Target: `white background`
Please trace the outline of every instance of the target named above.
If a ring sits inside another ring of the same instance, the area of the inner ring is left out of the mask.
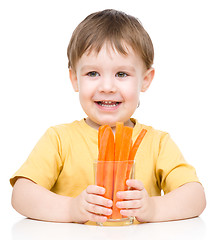
[[[149,90],[141,95],[141,104],[134,116],[140,122],[168,132],[180,148],[188,162],[195,166],[198,175],[205,188],[207,199],[207,208],[201,216],[205,230],[204,236],[208,236],[212,233],[217,236],[218,217],[220,213],[218,183],[218,167],[220,162],[219,149],[220,122],[219,107],[220,100],[219,91],[220,75],[219,71],[220,57],[220,11],[219,1],[209,0],[169,0],[121,1],[117,0],[105,1],[43,0],[34,1],[22,0],[0,0],[0,108],[1,116],[0,120],[1,158],[1,218],[4,231],[10,236],[12,230],[12,226],[23,218],[10,207],[11,188],[9,184],[9,178],[25,160],[37,141],[47,128],[53,125],[71,122],[86,116],[80,108],[77,94],[72,89],[68,76],[66,49],[74,28],[90,13],[107,8],[112,8],[124,11],[139,18],[151,37],[155,50],[155,56],[154,67],[156,71],[155,78]]]

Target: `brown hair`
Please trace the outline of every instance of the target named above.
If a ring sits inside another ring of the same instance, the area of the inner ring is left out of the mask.
[[[126,14],[120,11],[110,9],[94,13],[93,13],[86,17],[76,28],[73,33],[67,49],[68,61],[68,67],[73,69],[75,72],[75,67],[78,61],[87,50],[89,54],[94,49],[98,54],[101,49],[104,43],[109,42],[110,46],[116,49],[120,53],[124,55],[128,53],[125,47],[125,43],[132,47],[135,52],[140,55],[145,64],[146,68],[148,69],[152,66],[154,57],[154,51],[152,42],[148,34],[143,27],[139,20],[132,16]]]

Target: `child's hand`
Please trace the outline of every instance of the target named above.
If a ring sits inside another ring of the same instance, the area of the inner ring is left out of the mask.
[[[136,219],[140,222],[147,222],[150,218],[152,214],[153,208],[151,199],[148,194],[142,182],[138,180],[131,179],[126,182],[127,186],[131,188],[131,190],[123,191],[118,192],[117,195],[118,198],[123,200],[125,201],[118,201],[116,204],[117,208],[123,209],[119,212],[124,216],[131,216],[136,217]]]
[[[78,212],[77,217],[78,218],[74,219],[76,222],[83,223],[88,222],[86,221],[104,222],[107,220],[107,217],[101,215],[112,215],[112,210],[108,208],[111,207],[113,203],[112,204],[112,200],[107,199],[103,197],[104,192],[105,194],[105,189],[96,185],[89,185],[81,194],[74,199],[75,201],[75,205],[74,209]],[[75,212],[72,214],[76,216]]]

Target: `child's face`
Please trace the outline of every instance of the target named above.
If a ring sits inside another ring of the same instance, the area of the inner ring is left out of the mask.
[[[70,69],[70,77],[75,91],[79,92],[79,97],[82,108],[87,115],[87,123],[92,127],[97,128],[101,125],[107,124],[114,127],[116,123],[120,121],[125,123],[127,125],[131,125],[130,118],[136,110],[139,100],[139,95],[141,91],[146,91],[152,81],[154,74],[154,69],[146,70],[142,60],[132,49],[128,47],[128,54],[124,56],[106,45],[104,45],[98,54],[93,50],[89,55],[85,52],[76,65],[76,74]]]

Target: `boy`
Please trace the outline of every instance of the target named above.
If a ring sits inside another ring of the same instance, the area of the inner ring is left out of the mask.
[[[205,208],[205,194],[193,167],[186,163],[181,153],[167,133],[155,130],[151,127],[146,126],[131,118],[139,103],[139,94],[147,90],[154,76],[154,71],[152,67],[154,54],[152,42],[149,36],[137,19],[124,13],[113,10],[105,10],[90,15],[80,23],[73,33],[68,47],[69,73],[74,90],[79,93],[80,103],[88,118],[71,123],[49,128],[37,144],[27,160],[9,181],[14,187],[12,197],[12,205],[18,212],[30,218],[48,221],[84,223],[88,221],[105,222],[111,213],[112,201],[103,197],[105,190],[104,188],[93,185],[93,161],[97,159],[98,129],[100,125],[109,124],[114,132],[116,122],[123,122],[128,126],[133,127],[133,139],[135,139],[142,128],[146,128],[148,131],[136,155],[136,179],[127,181],[127,185],[133,189],[117,193],[118,198],[117,207],[121,209],[121,214],[127,216],[133,216],[140,222],[156,222],[189,218],[199,216]],[[161,197],[161,189],[166,194]]]

